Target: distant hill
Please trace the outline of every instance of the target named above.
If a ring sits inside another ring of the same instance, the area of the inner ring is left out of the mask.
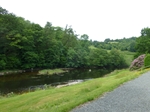
[[[108,38],[104,40],[106,41],[103,42],[93,41],[93,46],[100,48],[101,48],[105,49],[110,50],[114,48],[122,51],[128,51],[135,52],[136,50],[135,49],[136,37],[130,37],[132,38],[127,38],[119,39],[111,40]]]

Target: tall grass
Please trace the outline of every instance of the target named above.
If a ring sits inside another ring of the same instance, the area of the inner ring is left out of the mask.
[[[99,78],[87,81],[79,84],[61,88],[53,88],[44,90],[40,90],[38,91],[20,95],[12,97],[6,98],[1,98],[0,101],[0,108],[1,112],[67,112],[79,105],[83,104],[84,103],[95,99],[101,96],[105,93],[111,91],[117,87],[125,82],[135,78],[139,76],[141,74],[150,70],[150,69],[147,69],[139,71],[130,71],[126,69],[124,70],[116,70],[102,78]]]

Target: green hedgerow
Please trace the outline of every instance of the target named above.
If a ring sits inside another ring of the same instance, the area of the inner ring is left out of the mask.
[[[150,54],[147,54],[144,60],[144,65],[145,67],[150,66]]]

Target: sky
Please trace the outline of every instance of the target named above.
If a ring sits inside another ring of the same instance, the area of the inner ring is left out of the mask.
[[[150,27],[150,0],[0,0],[0,6],[5,9],[12,13],[13,13],[17,16],[22,17],[32,22],[40,24],[43,28],[45,26],[46,22],[51,22],[53,26],[59,26],[65,28],[66,25],[71,26],[76,33],[80,35],[85,34],[89,35],[89,39],[100,41],[104,41],[107,38],[114,39],[118,39],[127,38],[135,36],[137,37],[140,36],[141,29],[145,28],[146,27]]]

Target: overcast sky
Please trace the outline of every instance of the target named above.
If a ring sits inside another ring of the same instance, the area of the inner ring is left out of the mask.
[[[60,26],[64,28],[66,24],[71,25],[74,30],[75,30],[77,34],[81,34],[79,35],[85,34],[89,35],[89,38],[93,40],[103,41],[107,38],[114,39],[118,39],[126,37],[127,38],[134,36],[140,36],[140,32],[142,28],[150,26],[150,0],[0,0],[0,6],[15,14],[16,16],[20,16],[32,22],[37,23],[44,27],[47,21],[52,23],[54,27],[55,26]]]

